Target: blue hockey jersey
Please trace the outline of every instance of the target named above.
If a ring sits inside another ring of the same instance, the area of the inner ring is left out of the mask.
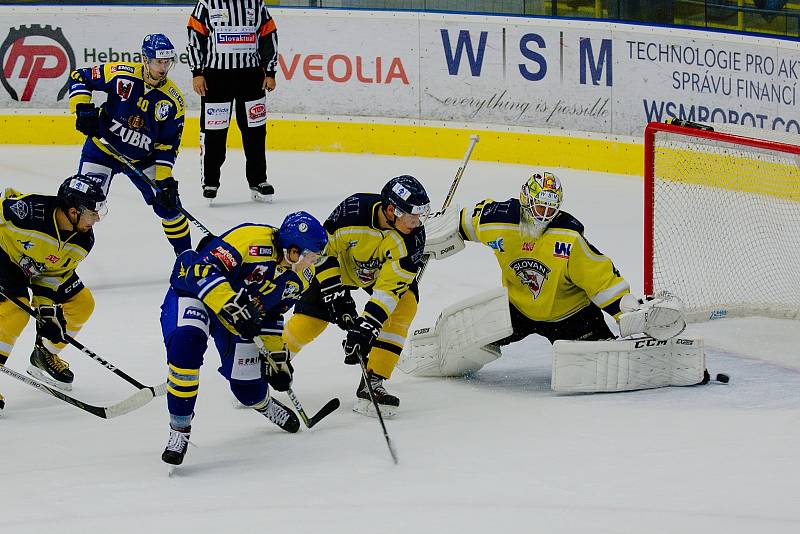
[[[118,151],[132,161],[152,160],[156,167],[156,180],[172,175],[172,169],[178,153],[185,117],[185,99],[173,82],[168,79],[159,87],[155,88],[145,83],[143,75],[143,63],[116,62],[96,65],[74,70],[70,76],[70,108],[74,112],[78,103],[91,103],[91,94],[95,91],[107,93],[107,101],[102,105],[101,122],[101,136]],[[103,150],[102,143],[95,141],[98,147]]]

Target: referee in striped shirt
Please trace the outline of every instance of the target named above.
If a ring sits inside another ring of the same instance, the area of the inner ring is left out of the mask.
[[[188,22],[188,45],[189,61],[193,76],[192,86],[195,92],[201,96],[201,167],[203,196],[211,201],[216,197],[220,182],[220,169],[225,159],[227,134],[234,104],[237,123],[241,131],[246,161],[246,176],[254,201],[270,202],[275,189],[267,182],[265,144],[266,132],[266,91],[274,91],[277,60],[277,33],[275,24],[262,0],[198,0]]]

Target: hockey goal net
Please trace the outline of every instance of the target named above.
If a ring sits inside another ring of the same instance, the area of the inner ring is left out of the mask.
[[[671,124],[650,123],[645,131],[645,219],[644,238],[645,292],[649,294],[665,289],[681,297],[687,306],[688,319],[694,322],[724,317],[756,315],[781,318],[800,319],[800,136],[770,134],[761,130],[711,131]]]

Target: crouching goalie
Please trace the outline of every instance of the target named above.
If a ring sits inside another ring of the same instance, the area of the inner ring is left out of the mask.
[[[468,209],[451,208],[428,222],[425,253],[439,260],[463,250],[465,241],[481,242],[492,249],[502,271],[502,288],[478,295],[444,309],[434,328],[419,330],[413,335],[398,367],[409,374],[420,376],[457,376],[474,372],[501,355],[500,347],[536,334],[546,337],[555,347],[552,389],[560,391],[615,391],[675,385],[693,385],[707,380],[701,340],[675,339],[686,328],[682,302],[676,297],[665,293],[652,298],[636,298],[614,264],[586,239],[583,226],[576,218],[560,209],[563,199],[562,182],[551,172],[536,172],[524,183],[519,197],[500,202],[487,199]],[[606,312],[619,323],[621,338],[644,333],[637,339],[616,340],[602,313]]]

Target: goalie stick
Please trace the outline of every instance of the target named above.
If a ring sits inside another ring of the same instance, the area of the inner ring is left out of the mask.
[[[109,419],[123,415],[143,407],[156,397],[166,394],[166,382],[154,387],[145,386],[136,393],[118,403],[108,406],[97,406],[86,403],[30,378],[3,365],[0,365],[0,371],[28,385],[91,414],[104,419]]]
[[[127,382],[141,390],[146,389],[155,389],[152,387],[144,385],[121,370],[89,349],[69,335],[64,335],[67,342]],[[0,295],[10,301],[23,310],[36,320],[39,320],[38,314],[30,307],[13,295],[6,294],[4,288],[0,285]]]
[[[155,181],[149,177],[136,167],[122,154],[102,138],[95,138],[115,159],[121,163],[139,178],[143,180],[153,188],[160,191],[160,188]],[[184,207],[177,207],[179,211],[205,234],[211,236],[215,235],[204,225],[192,215]]]
[[[447,195],[442,205],[440,212],[442,212],[449,207],[454,197],[457,188],[460,182],[468,162],[475,146],[479,141],[480,139],[479,135],[475,134],[470,136],[470,142],[464,156],[463,162],[457,171]],[[419,284],[428,262],[431,256],[427,255],[422,258],[422,263],[416,277],[417,284]]]

